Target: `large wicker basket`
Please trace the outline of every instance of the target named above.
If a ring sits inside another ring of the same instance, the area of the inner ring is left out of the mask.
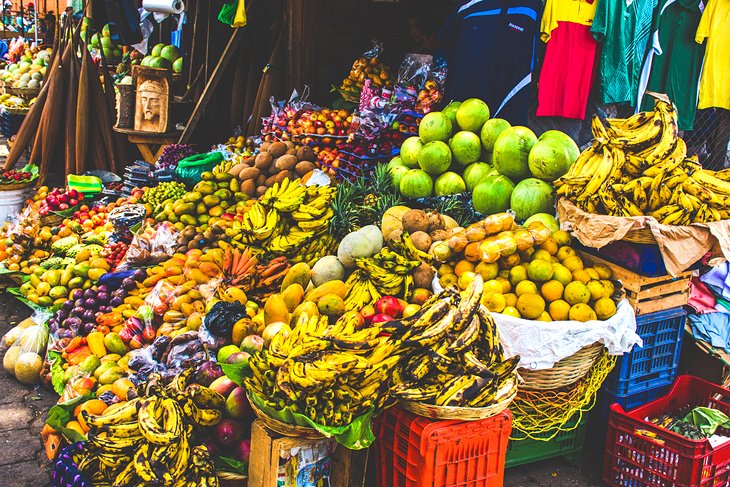
[[[657,242],[655,237],[650,228],[646,227],[638,230],[634,230],[630,231],[626,234],[622,240],[632,243],[641,244],[656,244]]]
[[[54,226],[59,224],[63,222],[64,218],[61,216],[53,213],[49,213],[42,216],[40,220],[42,225],[47,226]]]
[[[249,402],[256,416],[261,420],[265,427],[276,433],[289,437],[293,437],[305,439],[318,439],[325,438],[325,436],[317,430],[313,428],[296,425],[292,425],[273,418],[268,415],[257,407],[255,403],[249,398]]]
[[[544,390],[555,389],[573,384],[587,375],[589,371],[599,357],[604,347],[603,343],[597,342],[594,344],[584,347],[574,354],[559,361],[552,368],[543,370],[532,370],[520,367],[519,372],[524,382],[520,387],[524,389],[531,389]]]
[[[417,415],[433,419],[450,420],[473,421],[489,418],[498,414],[507,409],[517,394],[517,389],[513,387],[513,383],[507,385],[509,394],[498,402],[485,407],[465,407],[439,406],[411,401],[404,401],[400,403],[404,409]]]

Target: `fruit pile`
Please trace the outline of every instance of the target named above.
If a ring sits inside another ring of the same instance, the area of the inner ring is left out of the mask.
[[[388,164],[394,183],[403,196],[410,198],[453,195],[467,191],[472,193],[472,201],[476,211],[486,216],[513,208],[520,222],[537,213],[553,212],[554,204],[551,182],[564,174],[579,155],[578,147],[570,137],[560,131],[548,131],[538,139],[530,129],[520,126],[511,127],[508,121],[501,119],[489,119],[490,113],[486,104],[478,99],[470,99],[460,103],[454,101],[441,112],[431,112],[424,116],[418,128],[418,135],[404,140],[399,155]]]
[[[110,271],[114,271],[124,257],[129,247],[127,243],[118,240],[117,242],[105,244],[99,255],[106,259],[110,267]]]
[[[115,207],[114,203],[111,203],[106,206],[96,206],[90,209],[88,205],[81,205],[77,211],[73,214],[72,219],[81,223],[81,225],[85,231],[90,231],[105,226],[107,222],[109,212]]]
[[[431,251],[438,261],[445,262],[438,269],[439,281],[444,288],[454,286],[465,289],[477,274],[486,281],[483,303],[490,311],[538,321],[576,321],[605,320],[616,314],[616,304],[613,298],[615,291],[611,270],[604,265],[588,267],[570,246],[570,236],[564,231],[552,232],[540,222],[534,222],[527,227],[516,227],[512,216],[506,213],[491,216],[451,235],[448,240],[435,244]]]
[[[25,182],[29,182],[36,178],[38,174],[28,171],[18,171],[14,169],[3,171],[0,175],[0,184],[12,184]]]
[[[167,69],[172,69],[173,73],[181,73],[183,65],[183,58],[179,49],[175,45],[156,44],[147,56],[145,56],[139,61],[139,65],[147,67]]]
[[[686,142],[678,136],[677,111],[671,103],[657,98],[653,112],[641,112],[627,119],[606,119],[605,126],[595,115],[592,122],[593,144],[579,156],[566,175],[555,181],[558,195],[567,197],[580,208],[588,212],[623,217],[648,215],[667,225],[686,225],[730,218],[730,170],[716,172],[703,169],[695,156],[688,158]]]
[[[100,35],[91,35],[89,43],[89,50],[101,50],[106,59],[111,60],[115,59],[119,60],[122,56],[122,46],[115,43],[112,39],[111,25],[107,24],[103,26]],[[89,18],[83,18],[81,34],[82,38],[86,38],[85,35],[87,28],[91,23]]]
[[[255,154],[256,149],[256,145],[251,137],[247,138],[241,135],[237,136],[233,136],[228,139],[225,144],[231,151],[237,153],[241,154],[246,157],[250,156]]]
[[[293,179],[305,176],[316,167],[312,161],[316,159],[310,147],[304,146],[297,147],[291,141],[262,144],[260,151],[256,156],[250,156],[235,164],[230,160],[222,169],[237,178],[240,183],[240,191],[249,197],[260,197],[270,188],[286,179]]]
[[[394,387],[390,392],[396,399],[433,404],[448,407],[485,407],[512,397],[517,391],[516,369],[521,357],[517,356],[505,359],[497,327],[492,317],[482,305],[484,285],[480,276],[476,276],[462,295],[449,290],[434,296],[426,302],[418,313],[408,319],[382,324],[383,331],[392,333],[389,339],[402,343],[401,360],[394,373]]]
[[[89,427],[88,440],[79,459],[79,469],[88,474],[94,483],[116,485],[120,487],[144,484],[149,485],[165,483],[171,485],[178,479],[185,479],[196,485],[219,486],[214,466],[206,446],[194,444],[195,434],[204,427],[215,425],[220,421],[222,414],[220,408],[224,400],[220,395],[204,387],[195,387],[187,383],[194,370],[190,369],[173,380],[171,385],[163,388],[152,379],[148,384],[144,395],[106,408],[99,414],[91,414],[83,409],[80,414],[81,420]]]
[[[146,189],[140,201],[143,203],[149,204],[153,212],[160,206],[164,207],[168,203],[173,204],[180,199],[186,194],[186,189],[184,184],[180,182],[163,182],[151,188]]]
[[[84,194],[74,189],[65,190],[67,189],[55,188],[49,192],[40,205],[39,212],[42,216],[46,215],[50,212],[64,211],[74,207],[85,199]]]
[[[8,86],[13,88],[28,89],[39,89],[42,85],[43,81],[52,52],[51,48],[34,52],[28,49],[25,50],[23,54],[19,59],[17,63],[9,63],[4,69],[0,70],[0,79]]]

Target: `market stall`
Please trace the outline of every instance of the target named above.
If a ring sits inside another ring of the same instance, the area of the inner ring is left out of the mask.
[[[298,485],[305,476],[312,485],[502,485],[506,469],[556,457],[577,458],[591,444],[604,446],[603,479],[608,485],[700,485],[700,479],[725,480],[729,390],[692,376],[678,376],[682,348],[688,349],[683,368],[703,377],[696,347],[730,349],[725,331],[730,223],[730,173],[706,169],[679,132],[681,112],[668,96],[649,92],[650,107],[629,117],[590,117],[591,140],[576,141],[566,132],[523,124],[521,100],[505,100],[506,111],[478,97],[449,98],[455,58],[407,51],[393,60],[383,42],[363,42],[345,64],[327,68],[338,73],[325,90],[292,84],[278,97],[265,71],[238,96],[230,121],[247,105],[247,127],[205,145],[213,112],[228,69],[242,75],[235,61],[253,19],[273,29],[268,59],[281,60],[282,19],[255,2],[224,5],[218,17],[231,35],[216,65],[201,61],[201,82],[182,63],[199,58],[186,41],[151,44],[120,57],[113,30],[82,19],[51,52],[40,51],[0,76],[10,85],[38,81],[38,97],[20,130],[0,182],[0,199],[10,216],[0,243],[0,274],[8,288],[33,314],[2,337],[3,368],[23,385],[53,388],[60,398],[48,412],[42,436],[56,485]],[[324,11],[302,12],[302,2],[290,2],[280,11],[324,18]],[[124,139],[139,145],[143,160],[127,160]],[[197,4],[195,28],[214,18]],[[29,145],[30,165],[11,170]],[[9,192],[35,186],[33,194],[12,199]],[[54,172],[64,183],[42,186]],[[290,40],[301,38],[301,27],[290,27]],[[483,17],[463,6],[464,19]],[[287,77],[308,76],[302,66]],[[683,340],[687,326],[695,339]]]

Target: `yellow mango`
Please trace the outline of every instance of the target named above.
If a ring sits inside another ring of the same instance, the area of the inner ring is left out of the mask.
[[[340,280],[331,280],[307,292],[304,299],[308,301],[312,301],[317,302],[322,297],[328,294],[333,294],[343,299],[348,291],[344,282]]]
[[[283,290],[280,294],[281,297],[285,303],[289,312],[293,312],[296,307],[302,302],[304,295],[304,290],[302,286],[298,283],[293,283]]]
[[[305,315],[308,317],[316,316],[320,316],[319,310],[317,304],[311,301],[305,301],[299,305],[294,309],[290,323],[293,326],[298,321],[301,316]]]
[[[269,297],[265,303],[263,312],[264,318],[264,323],[267,325],[274,322],[280,322],[289,323],[290,319],[290,315],[286,304],[280,295],[275,294]]]
[[[297,283],[305,290],[309,284],[311,277],[311,269],[307,263],[297,263],[290,268],[282,281],[281,290],[282,292],[293,284]]]

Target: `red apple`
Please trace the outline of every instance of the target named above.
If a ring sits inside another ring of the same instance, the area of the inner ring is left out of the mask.
[[[394,297],[390,296],[384,296],[377,301],[374,306],[375,313],[388,315],[396,318],[401,316],[404,307],[398,299]]]
[[[392,316],[385,314],[376,314],[372,319],[372,324],[374,325],[395,320]]]

